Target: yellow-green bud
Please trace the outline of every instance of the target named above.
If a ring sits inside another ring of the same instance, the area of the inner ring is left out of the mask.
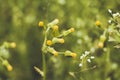
[[[98,48],[103,48],[104,44],[103,42],[99,42],[98,44]]]
[[[62,38],[58,38],[54,37],[52,40],[53,44],[58,43],[64,43],[64,39]]]
[[[60,28],[56,25],[55,25],[52,27],[53,31],[58,31],[58,28]]]
[[[13,69],[13,68],[9,63],[7,60],[3,60],[2,62],[2,66],[3,64],[7,69],[8,71],[12,71]]]
[[[74,32],[74,28],[72,28],[68,29],[68,30],[63,32],[62,35],[65,36],[66,36],[71,33]]]
[[[52,47],[48,47],[47,51],[54,55],[54,56],[58,56],[58,52],[53,48]]]
[[[72,52],[68,50],[66,51],[65,51],[64,55],[67,56],[69,56],[74,58],[78,55],[77,54]]]
[[[59,23],[59,21],[60,20],[56,19],[54,20],[48,24],[48,27],[52,27],[51,28],[55,25]]]
[[[100,41],[103,42],[106,40],[106,36],[105,35],[101,35],[100,37]]]

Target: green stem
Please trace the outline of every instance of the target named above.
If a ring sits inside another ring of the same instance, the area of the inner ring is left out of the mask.
[[[42,62],[44,75],[43,80],[46,80],[46,58],[45,60],[46,49],[47,45],[46,47],[47,35],[50,28],[48,27],[45,32],[45,36],[42,48]]]
[[[45,53],[42,53],[42,59],[43,71],[44,73],[43,80],[46,80],[46,64]]]
[[[106,80],[108,73],[109,75],[110,67],[110,49],[108,47],[107,50],[105,57],[106,55],[105,60],[105,78]]]

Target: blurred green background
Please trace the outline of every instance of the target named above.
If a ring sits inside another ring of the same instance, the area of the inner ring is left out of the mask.
[[[115,12],[120,11],[120,1],[118,0],[65,0],[0,0],[0,44],[1,44],[5,41],[11,42],[12,41],[16,42],[17,46],[15,49],[10,49],[10,55],[9,61],[12,65],[14,69],[12,72],[8,72],[0,68],[0,80],[42,80],[42,77],[34,70],[34,66],[36,66],[40,68],[42,68],[41,46],[42,46],[44,36],[43,35],[42,31],[38,26],[38,22],[41,20],[45,22],[45,24],[46,24],[57,18],[60,20],[59,27],[60,25],[60,30],[65,30],[71,28],[69,27],[73,27],[75,28],[75,32],[65,38],[65,44],[60,44],[57,46],[55,46],[57,50],[62,51],[66,50],[67,49],[71,50],[77,53],[79,59],[79,55],[81,55],[84,51],[89,50],[94,46],[93,42],[97,40],[102,33],[103,31],[99,30],[95,25],[95,21],[98,20],[101,22],[103,27],[106,27],[108,23],[107,23],[109,18],[111,17],[109,13],[108,14],[108,9],[112,9],[114,13]],[[46,56],[47,62],[47,80],[105,80],[104,76],[106,74],[104,66],[107,63],[104,63],[104,52],[103,54],[101,49],[95,53],[96,57],[93,64],[99,65],[100,67],[93,70],[84,71],[77,74],[76,73],[76,78],[73,77],[68,74],[69,71],[78,71],[80,70],[78,64],[74,64],[74,61],[70,58],[65,57],[61,56],[54,58],[53,56],[49,55]],[[107,73],[108,78],[106,80],[119,80],[120,74],[119,64],[120,62],[120,51],[119,49],[115,49],[112,47],[112,43],[111,42],[109,46],[110,48],[110,58],[111,66],[115,66],[115,70],[111,70],[111,71]]]

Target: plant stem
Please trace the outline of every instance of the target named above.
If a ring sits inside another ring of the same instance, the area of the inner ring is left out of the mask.
[[[46,64],[45,53],[42,53],[42,59],[43,71],[44,73],[43,80],[46,80]]]
[[[47,45],[46,47],[47,35],[50,28],[48,27],[45,32],[45,36],[42,48],[42,59],[43,71],[44,73],[43,80],[46,80],[46,60],[45,56],[46,52],[46,49]]]

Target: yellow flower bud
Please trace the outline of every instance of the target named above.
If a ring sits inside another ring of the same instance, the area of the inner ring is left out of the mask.
[[[44,26],[44,22],[42,21],[40,21],[38,25],[39,27],[43,27]]]
[[[60,28],[56,25],[55,25],[52,27],[53,31],[58,31],[58,28]]]
[[[54,51],[53,54],[55,57],[58,56],[58,52],[56,51]]]
[[[13,68],[9,63],[7,60],[3,60],[2,65],[4,65],[6,67],[8,71],[12,71],[13,69]]]
[[[77,54],[75,53],[71,53],[71,56],[74,58],[76,58]]]
[[[16,43],[14,42],[13,42],[9,45],[13,48],[17,47],[16,46]]]
[[[60,43],[64,43],[64,39],[62,38],[60,39],[59,40]]]
[[[47,51],[54,55],[54,56],[58,56],[58,52],[53,48],[52,47],[48,47]]]
[[[65,51],[64,55],[67,56],[69,56],[74,58],[78,55],[77,54],[67,50],[68,51]]]
[[[70,28],[69,30],[70,32],[74,32],[75,31],[74,28]]]
[[[47,43],[46,44],[50,46],[52,45],[52,41],[51,40],[47,40]]]
[[[14,68],[10,65],[8,65],[7,68],[8,71],[12,71],[13,69]]]
[[[101,22],[97,20],[96,23],[95,21],[96,26],[100,26],[101,24]]]
[[[99,42],[98,44],[98,48],[103,48],[104,44],[103,42]]]
[[[58,38],[54,37],[52,40],[52,44],[59,43],[64,43],[64,39],[62,38]]]

